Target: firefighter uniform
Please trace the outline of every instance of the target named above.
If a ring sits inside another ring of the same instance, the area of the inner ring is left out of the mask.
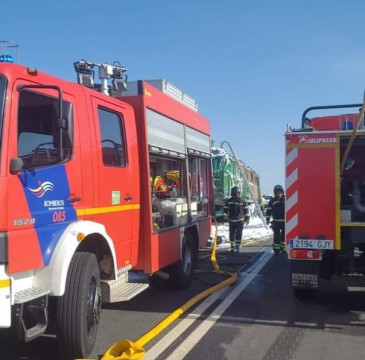
[[[266,210],[266,219],[268,224],[272,215],[272,227],[274,235],[273,244],[272,244],[275,255],[280,252],[285,252],[285,198],[283,188],[279,185],[274,186],[274,197],[270,200]]]
[[[241,243],[243,226],[245,218],[248,212],[246,203],[240,196],[240,192],[237,186],[231,189],[231,197],[226,201],[224,209],[224,217],[228,217],[229,225],[229,235],[231,246],[231,251],[235,252],[239,252],[239,250]]]

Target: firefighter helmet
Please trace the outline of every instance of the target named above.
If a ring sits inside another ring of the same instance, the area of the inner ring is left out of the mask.
[[[236,192],[237,193],[240,193],[240,189],[236,186],[235,186],[231,188],[231,196],[234,196]]]
[[[277,185],[275,186],[274,187],[274,195],[276,192],[280,192],[284,193],[284,190],[282,186],[281,185]]]

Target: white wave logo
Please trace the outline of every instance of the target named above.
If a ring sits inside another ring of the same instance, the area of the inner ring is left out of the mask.
[[[54,187],[54,185],[53,183],[49,181],[42,182],[38,181],[39,185],[37,188],[29,188],[28,186],[28,190],[32,192],[36,197],[40,198],[48,191],[53,191]]]

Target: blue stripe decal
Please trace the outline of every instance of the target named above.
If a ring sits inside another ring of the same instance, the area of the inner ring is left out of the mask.
[[[45,265],[48,265],[52,256],[54,250],[62,234],[69,223],[77,219],[76,211],[67,199],[69,198],[70,192],[66,170],[64,164],[50,167],[43,168],[19,174],[20,179],[23,185],[24,191],[30,212],[35,221],[34,226],[38,237],[43,259]]]

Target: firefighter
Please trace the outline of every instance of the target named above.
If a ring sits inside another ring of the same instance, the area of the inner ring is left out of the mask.
[[[285,254],[285,199],[283,187],[280,185],[276,185],[274,188],[274,197],[270,200],[266,209],[266,220],[268,224],[272,215],[272,222],[271,222],[274,235],[273,244],[272,243],[274,253],[277,254],[281,252]]]
[[[224,209],[224,218],[228,217],[229,225],[229,235],[231,247],[231,252],[238,252],[241,244],[242,233],[244,220],[247,215],[247,205],[245,201],[240,197],[240,189],[236,186],[231,188],[231,197],[226,201]]]

